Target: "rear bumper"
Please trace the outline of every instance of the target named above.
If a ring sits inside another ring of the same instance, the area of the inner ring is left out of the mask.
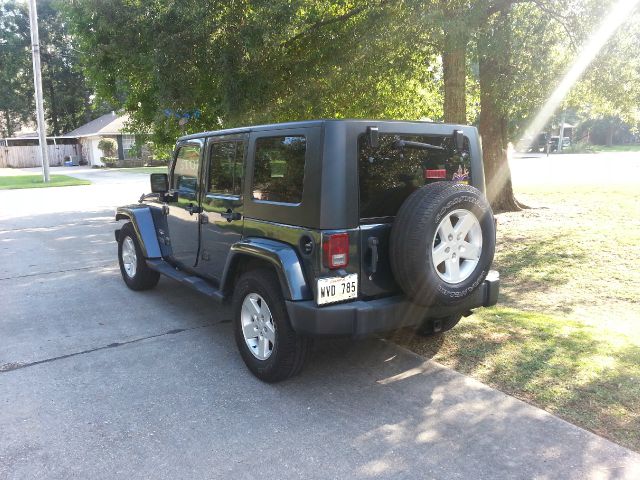
[[[314,301],[286,301],[287,310],[294,330],[300,334],[316,336],[329,335],[339,335],[362,336],[372,333],[392,330],[406,326],[417,325],[426,318],[442,318],[452,315],[466,314],[475,308],[496,305],[500,284],[498,271],[491,271],[482,285],[460,303],[452,306],[432,306],[426,307],[414,304],[401,295],[365,301],[358,301],[322,307],[318,307]]]

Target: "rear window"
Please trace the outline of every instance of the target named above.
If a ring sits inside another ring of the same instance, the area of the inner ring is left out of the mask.
[[[394,216],[406,198],[419,187],[435,181],[450,180],[466,183],[470,183],[470,160],[468,154],[463,157],[454,152],[451,136],[425,135],[383,134],[379,135],[379,147],[371,148],[368,141],[368,136],[363,134],[358,139],[359,182],[360,196],[360,217],[364,219]],[[443,147],[444,150],[421,149],[407,146],[400,148],[396,142],[401,141],[418,142]],[[465,136],[465,151],[469,150],[468,140]]]
[[[255,156],[255,168],[252,193],[253,199],[260,200],[287,203],[300,203],[302,199],[306,146],[306,138],[302,136],[279,136],[275,137],[265,137],[256,139]]]

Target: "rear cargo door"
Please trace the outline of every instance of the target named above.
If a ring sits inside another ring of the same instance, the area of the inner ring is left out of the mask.
[[[394,132],[392,125],[379,133],[377,146],[372,148],[369,135],[363,133],[358,138],[359,203],[360,228],[361,275],[360,294],[366,298],[394,294],[400,291],[393,277],[390,261],[389,239],[396,213],[409,195],[425,184],[444,180],[471,183],[470,172],[469,142],[465,137],[465,148],[460,152],[455,151],[452,135],[454,128],[443,130],[443,125],[421,124],[419,132],[413,127],[409,133],[399,128]],[[431,145],[437,148],[430,148],[424,145]],[[404,124],[398,123],[398,128]]]

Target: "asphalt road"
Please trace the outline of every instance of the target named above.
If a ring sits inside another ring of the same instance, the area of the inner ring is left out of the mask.
[[[336,340],[317,342],[306,370],[298,377],[276,385],[263,384],[248,373],[236,351],[230,330],[230,311],[165,278],[154,291],[138,293],[126,289],[117,267],[113,215],[115,204],[134,202],[147,185],[144,175],[83,170],[76,174],[95,181],[88,186],[0,192],[0,479],[75,478],[337,478],[540,479],[640,478],[640,456],[451,370],[374,338],[359,342]]]

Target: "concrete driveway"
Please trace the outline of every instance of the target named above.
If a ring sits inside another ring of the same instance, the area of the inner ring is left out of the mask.
[[[118,203],[134,202],[147,185],[145,175],[82,170],[72,173],[95,181],[91,186],[27,190],[0,191],[0,472],[1,479],[70,478],[337,478],[540,479],[640,478],[640,456],[451,370],[376,339],[359,342],[337,340],[317,342],[311,360],[301,376],[277,385],[262,384],[247,372],[233,344],[228,310],[165,278],[154,291],[138,293],[126,289],[117,267],[113,209]]]

